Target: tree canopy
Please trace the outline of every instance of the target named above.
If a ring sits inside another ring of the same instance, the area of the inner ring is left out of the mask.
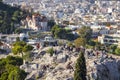
[[[63,28],[62,28],[58,25],[54,25],[51,30],[53,36],[56,38],[64,39],[69,40],[74,40],[75,38],[76,37],[72,34],[71,30],[67,30]]]
[[[13,33],[14,32],[16,28],[15,24],[20,24],[20,20],[26,17],[29,13],[20,9],[19,7],[13,7],[9,5],[3,3],[2,0],[0,0],[0,27],[1,25],[0,29],[0,33],[9,34],[9,33]]]
[[[23,64],[23,59],[19,57],[8,56],[5,58],[0,59],[0,80],[24,80],[27,75],[27,73],[19,68],[19,66]]]
[[[53,48],[49,48],[47,51],[47,53],[51,54],[49,55],[52,56],[53,56],[54,50]]]
[[[20,69],[16,67],[14,70],[9,73],[8,80],[24,80],[27,74],[26,75],[25,71],[21,70]]]
[[[86,63],[84,55],[84,53],[82,52],[80,53],[75,66],[74,76],[74,80],[86,80]]]
[[[118,55],[120,55],[120,48],[116,48],[118,49],[115,49],[115,53]]]
[[[109,48],[110,48],[109,52],[111,53],[115,53],[116,48],[117,50],[117,45],[110,45]]]
[[[75,47],[80,47],[81,46],[85,47],[86,43],[86,39],[84,38],[76,38],[78,39],[74,40]]]
[[[14,55],[19,54],[21,54],[23,58],[23,54],[26,52],[28,52],[32,50],[34,48],[32,46],[27,44],[23,41],[16,41],[13,45],[12,51]]]
[[[81,38],[85,38],[87,42],[88,41],[91,39],[92,33],[92,29],[90,27],[85,26],[81,27],[81,28],[77,30]]]
[[[50,29],[55,25],[55,21],[53,20],[49,20],[48,23],[48,27],[49,25]]]

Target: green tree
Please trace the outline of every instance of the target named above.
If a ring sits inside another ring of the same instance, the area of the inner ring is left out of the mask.
[[[19,57],[7,56],[6,60],[7,64],[10,64],[15,66],[19,66],[23,64],[23,59]]]
[[[5,10],[4,15],[4,17],[3,22],[0,28],[1,32],[5,33],[6,34],[10,32],[10,26],[9,28],[10,24],[7,23],[10,23],[10,18],[8,18],[8,14]]]
[[[61,28],[57,28],[55,31],[54,36],[55,34],[55,38],[59,38],[64,39],[66,38],[66,30]]]
[[[18,69],[20,68],[16,68],[12,71],[11,71],[8,77],[8,80],[25,80],[25,78],[27,74],[26,75],[25,71]]]
[[[101,48],[101,43],[97,42],[96,41],[95,49],[100,50]]]
[[[21,54],[23,58],[23,50],[22,52],[23,47],[19,45],[15,46],[12,48],[12,51],[14,55]]]
[[[18,41],[14,43],[13,46],[12,51],[14,55],[21,54],[22,56],[22,58],[25,52],[29,52],[34,48],[32,46],[28,45],[23,41]]]
[[[72,41],[73,39],[74,41],[74,36],[71,31],[72,30],[67,30],[63,28],[57,28],[54,33],[56,39],[57,38],[64,39]]]
[[[8,72],[4,72],[1,76],[1,80],[7,80],[8,78],[9,73]]]
[[[17,36],[16,41],[20,41],[20,38],[18,37]]]
[[[24,60],[27,61],[31,61],[32,59],[31,60],[31,56],[30,52],[26,52],[26,53],[23,57]]]
[[[5,67],[7,72],[9,73],[14,70],[17,66],[10,64],[6,64]]]
[[[54,50],[53,48],[49,48],[47,51],[47,53],[51,54],[49,55],[52,56],[53,56]]]
[[[7,58],[4,58],[0,59],[0,80],[24,80],[27,74],[22,70],[18,67],[23,64],[23,59],[19,57],[7,56]]]
[[[0,75],[3,75],[1,74],[5,71],[5,67],[6,63],[4,59],[1,59],[0,62]]]
[[[115,51],[116,54],[119,55],[120,55],[120,48],[117,48]]]
[[[72,42],[68,42],[67,45],[70,47],[74,47],[73,43]]]
[[[86,39],[84,38],[76,38],[78,39],[74,40],[75,47],[80,47],[81,46],[85,47],[86,45]]]
[[[50,30],[55,24],[54,20],[49,20],[48,22],[48,26],[50,27]]]
[[[13,7],[9,5],[3,3],[2,0],[0,0],[0,33],[2,33],[9,34],[14,32],[17,27],[14,27],[14,24],[20,24],[21,19],[25,19],[28,14],[32,14],[24,10],[21,10],[21,9],[17,7]]]
[[[91,46],[95,46],[96,44],[96,42],[92,40],[89,40],[88,44]]]
[[[15,33],[19,34],[23,32],[23,29],[21,28],[17,28],[16,30],[15,28]]]
[[[33,50],[33,46],[29,45],[25,45],[23,48],[23,52],[28,52],[32,50]]]
[[[66,37],[67,40],[72,41],[76,39],[78,37],[76,36],[70,32],[67,32]]]
[[[78,30],[77,30],[81,38],[85,38],[88,42],[91,38],[92,34],[92,29],[89,27],[83,26],[83,27]]]
[[[117,45],[111,45],[109,46],[110,50],[109,49],[110,53],[115,53],[116,48],[117,50]]]
[[[66,39],[71,41],[74,40],[75,37],[74,36],[72,33],[72,31],[70,30],[65,29],[60,27],[61,26],[55,25],[54,25],[51,30],[52,34],[55,38]]]
[[[86,80],[86,63],[85,59],[84,54],[85,53],[81,52],[77,60],[77,62],[75,66],[74,76],[74,80]]]
[[[55,36],[55,31],[60,28],[59,27],[58,25],[54,25],[51,30],[53,36]]]

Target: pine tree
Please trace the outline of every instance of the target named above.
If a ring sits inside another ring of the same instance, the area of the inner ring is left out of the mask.
[[[85,62],[84,52],[81,52],[77,60],[77,62],[75,66],[74,79],[75,80],[86,80],[86,60]]]

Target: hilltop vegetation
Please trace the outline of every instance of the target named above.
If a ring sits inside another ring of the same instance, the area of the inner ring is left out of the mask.
[[[19,7],[13,7],[9,5],[3,3],[2,0],[0,0],[0,33],[9,34],[14,32],[16,28],[15,24],[16,26],[16,24],[20,24],[20,20],[26,17],[26,15],[30,14],[29,13],[20,9]]]
[[[22,70],[18,67],[23,64],[23,59],[19,57],[7,56],[7,58],[4,58],[0,59],[0,80],[24,80],[27,75],[27,73],[23,70]]]

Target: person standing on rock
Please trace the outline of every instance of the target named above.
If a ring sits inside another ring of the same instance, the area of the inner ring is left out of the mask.
[[[99,54],[98,50],[96,53],[97,59],[99,55]]]

